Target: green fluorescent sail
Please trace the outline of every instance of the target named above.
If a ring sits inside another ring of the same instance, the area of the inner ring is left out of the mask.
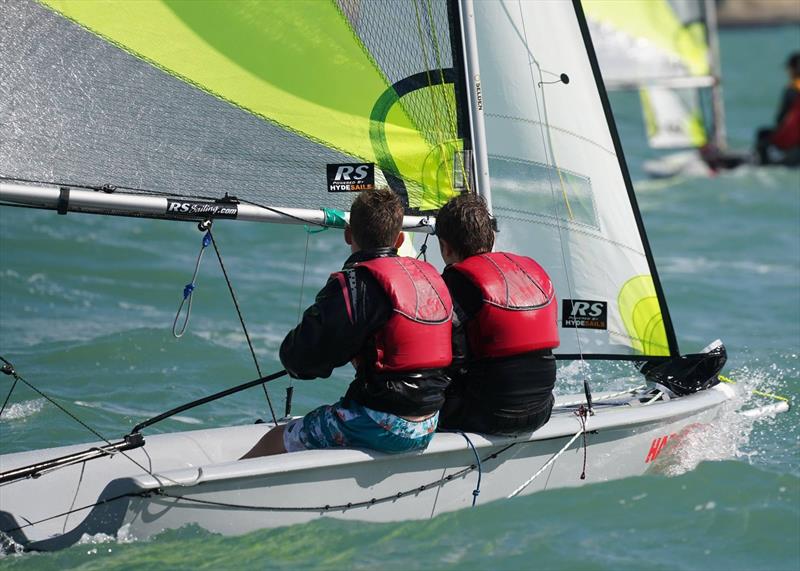
[[[587,17],[611,26],[633,38],[642,38],[651,42],[666,53],[681,60],[693,76],[704,76],[710,73],[708,50],[705,40],[705,26],[697,22],[684,26],[678,18],[667,0],[583,0],[583,6]]]
[[[618,307],[633,348],[644,355],[653,356],[668,356],[670,353],[661,311],[652,277],[648,275],[639,275],[627,281],[622,287],[618,297]]]
[[[708,137],[699,105],[693,105],[689,107],[681,107],[678,115],[668,118],[679,123],[678,127],[685,138],[683,146],[688,146],[699,148],[707,144]],[[658,146],[652,142],[661,134],[663,118],[659,120],[658,113],[669,113],[666,109],[657,110],[652,100],[650,93],[651,88],[644,87],[639,90],[640,97],[647,136],[651,146]],[[673,91],[671,96],[680,97],[677,91]]]
[[[126,1],[104,0],[41,0],[44,4],[126,51],[199,88],[305,138],[367,162],[371,162],[404,180],[411,209],[435,210],[454,194],[451,173],[454,152],[463,147],[456,135],[453,84],[421,88],[417,96],[426,91],[429,101],[441,100],[436,109],[440,117],[437,136],[422,133],[415,112],[396,97],[377,130],[371,117],[376,103],[393,89],[336,4],[331,1],[286,1],[148,0]]]

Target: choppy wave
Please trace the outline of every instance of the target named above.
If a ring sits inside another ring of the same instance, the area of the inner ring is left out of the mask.
[[[46,403],[45,399],[42,398],[33,400],[25,401],[8,405],[0,417],[1,420],[9,421],[25,419],[38,413],[43,409]]]

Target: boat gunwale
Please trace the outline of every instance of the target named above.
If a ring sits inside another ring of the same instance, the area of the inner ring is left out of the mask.
[[[173,487],[282,474],[347,465],[390,461],[401,458],[431,456],[455,452],[472,453],[460,433],[439,433],[426,450],[420,453],[387,454],[359,449],[311,450],[284,455],[219,462],[200,466],[160,471],[153,476],[146,473],[129,477],[132,486],[141,491]],[[718,385],[710,389],[661,403],[637,407],[622,406],[604,409],[588,419],[586,429],[591,434],[623,428],[636,429],[646,425],[666,424],[703,412],[720,405],[734,397],[736,391],[725,385]],[[580,421],[566,411],[556,412],[546,425],[533,433],[516,436],[491,436],[473,433],[467,433],[476,449],[499,448],[511,445],[544,442],[572,437],[580,428]],[[631,413],[635,413],[635,420],[629,420]],[[177,434],[190,434],[196,430]],[[689,400],[693,406],[687,406]],[[608,418],[609,414],[617,418]]]

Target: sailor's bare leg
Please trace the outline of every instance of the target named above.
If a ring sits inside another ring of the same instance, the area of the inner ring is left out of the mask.
[[[287,453],[283,443],[283,437],[285,425],[281,425],[274,428],[267,433],[257,442],[255,446],[239,459],[252,458]]]

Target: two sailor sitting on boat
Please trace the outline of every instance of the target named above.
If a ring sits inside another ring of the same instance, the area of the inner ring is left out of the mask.
[[[387,189],[362,192],[353,203],[345,238],[352,251],[341,272],[334,273],[281,345],[279,358],[291,376],[300,379],[328,378],[334,369],[352,361],[357,373],[345,396],[333,405],[324,405],[295,420],[270,430],[243,458],[322,448],[353,447],[395,453],[425,450],[437,427],[487,433],[505,433],[535,430],[547,422],[552,411],[556,366],[550,350],[558,346],[557,311],[552,283],[544,270],[532,258],[493,251],[494,234],[489,213],[481,198],[465,194],[451,200],[437,215],[437,235],[446,267],[442,277],[429,263],[396,254],[404,239],[402,231],[403,207],[397,195]]]

